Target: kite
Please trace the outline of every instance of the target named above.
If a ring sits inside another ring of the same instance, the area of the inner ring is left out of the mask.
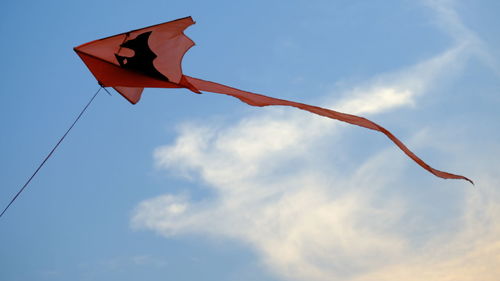
[[[474,184],[472,180],[466,177],[434,169],[413,153],[397,138],[390,132],[381,126],[365,118],[328,109],[301,103],[276,98],[241,90],[220,84],[184,75],[181,66],[183,56],[195,43],[182,32],[195,23],[190,16],[175,20],[123,33],[86,43],[73,48],[97,80],[100,87],[56,144],[0,214],[0,218],[19,196],[52,155],[81,117],[95,98],[101,89],[112,87],[132,104],[136,104],[140,99],[144,88],[185,88],[197,93],[208,92],[228,95],[237,98],[248,105],[260,107],[269,106],[286,106],[293,107],[332,119],[341,121],[383,133],[409,157],[424,169],[438,177],[446,179],[462,179]]]
[[[195,23],[190,16],[175,20],[119,34],[83,44],[73,48],[86,65],[102,87],[112,87],[132,104],[137,103],[140,99],[144,88],[185,88],[197,93],[208,92],[228,95],[237,98],[248,105],[260,107],[269,106],[290,106],[329,118],[345,122],[383,133],[408,156],[424,169],[438,177],[446,179],[462,179],[474,183],[466,177],[434,169],[413,153],[397,138],[390,132],[381,126],[365,118],[328,109],[310,105],[271,97],[242,90],[216,83],[188,76],[183,74],[181,64],[184,55],[195,43],[183,33],[185,29]]]

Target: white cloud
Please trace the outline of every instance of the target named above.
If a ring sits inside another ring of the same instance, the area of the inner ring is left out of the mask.
[[[463,45],[459,45],[449,49],[441,54],[403,70],[393,73],[383,74],[370,81],[365,85],[357,86],[345,94],[347,98],[341,101],[334,107],[340,111],[355,114],[374,114],[405,106],[413,106],[416,104],[415,99],[433,88],[437,82],[445,81],[459,72],[468,58],[467,48]]]
[[[186,233],[199,233],[239,240],[255,250],[270,270],[287,279],[305,280],[477,280],[478,275],[483,280],[495,280],[495,274],[500,274],[497,265],[500,260],[500,223],[495,219],[500,211],[500,194],[494,189],[499,183],[494,171],[478,171],[485,167],[495,167],[495,163],[487,163],[471,173],[479,180],[477,189],[458,183],[445,190],[436,185],[423,187],[421,181],[405,183],[404,174],[406,159],[399,158],[396,151],[388,150],[371,157],[351,176],[327,175],[317,172],[316,168],[324,163],[320,160],[308,164],[301,168],[299,174],[295,171],[287,172],[275,177],[258,177],[262,174],[258,172],[251,176],[233,177],[231,181],[220,181],[199,170],[200,176],[217,194],[214,199],[200,202],[190,202],[187,196],[165,195],[142,202],[137,208],[133,221],[135,227],[151,229],[168,236]],[[432,209],[437,212],[446,212],[441,207],[432,205],[432,200],[458,206],[457,212],[436,220],[435,215],[411,207],[422,203],[424,209]],[[441,197],[436,200],[438,194],[429,192],[417,199],[413,198],[412,188],[423,192],[427,189],[441,189]],[[207,163],[201,170],[218,168]],[[282,165],[286,165],[285,160],[277,159]]]
[[[200,201],[193,201],[186,195],[167,194],[141,202],[135,211],[132,220],[133,227],[154,230],[166,236],[199,233],[241,241],[254,250],[269,269],[284,278],[296,280],[459,280],[495,280],[500,274],[498,267],[500,260],[500,222],[495,219],[500,212],[500,194],[495,190],[499,183],[499,177],[487,167],[496,167],[499,163],[485,163],[470,174],[481,179],[476,190],[456,180],[452,188],[427,174],[425,179],[412,177],[411,181],[406,178],[410,161],[392,147],[365,158],[357,168],[345,173],[342,164],[331,159],[349,159],[350,144],[339,141],[341,130],[337,122],[291,110],[274,109],[228,125],[184,124],[175,142],[158,148],[153,155],[158,167],[198,180],[213,191],[213,196]],[[471,32],[460,23],[458,18],[445,2],[429,1],[429,5],[444,17],[443,23],[458,41],[455,46],[435,57],[398,72],[382,75],[349,91],[346,99],[333,103],[333,108],[351,113],[367,115],[385,112],[405,106],[414,106],[420,96],[461,68],[471,53]],[[456,144],[445,153],[463,153],[465,144],[440,134],[443,142]],[[430,127],[427,134],[417,134],[412,143],[423,145],[433,132]],[[322,151],[325,140],[331,148],[326,156]],[[435,203],[445,201],[448,209]]]
[[[489,46],[473,31],[464,24],[456,10],[455,7],[461,4],[460,2],[453,0],[424,0],[423,2],[435,12],[435,23],[442,28],[444,32],[445,32],[453,38],[457,46],[463,46],[466,51],[474,55],[480,59],[498,75],[500,75],[500,67],[497,59],[493,56]]]

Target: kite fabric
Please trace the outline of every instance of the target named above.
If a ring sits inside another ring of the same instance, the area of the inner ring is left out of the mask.
[[[208,92],[228,95],[239,99],[248,105],[261,107],[266,106],[290,106],[329,118],[345,122],[383,133],[391,140],[408,156],[423,168],[438,177],[446,179],[462,179],[474,183],[466,177],[434,169],[409,150],[402,142],[386,129],[368,119],[319,107],[281,99],[274,98],[241,90],[220,84],[184,75],[181,66],[182,58],[195,43],[183,33],[186,28],[195,23],[191,17],[187,17],[168,22],[119,34],[87,43],[74,48],[76,52],[84,62],[102,87],[112,87],[130,102],[134,104],[138,102],[142,94],[144,88],[186,88],[196,93]]]

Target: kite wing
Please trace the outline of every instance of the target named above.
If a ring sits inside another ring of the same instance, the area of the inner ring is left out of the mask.
[[[183,56],[195,43],[182,33],[186,28],[195,23],[190,16],[172,21],[116,35],[84,44],[74,48],[74,49],[90,70],[102,87],[112,87],[133,104],[138,102],[145,87],[156,88],[186,88],[197,93],[201,91],[223,94],[235,97],[252,106],[267,106],[276,105],[293,107],[326,117],[381,132],[397,145],[403,152],[423,168],[438,177],[446,179],[463,179],[473,183],[470,179],[463,176],[449,173],[432,168],[407,148],[403,143],[387,130],[379,125],[367,119],[357,116],[296,102],[274,98],[241,90],[216,83],[183,75],[181,65]]]
[[[172,88],[190,88],[196,92],[194,88],[187,84],[182,74],[181,62],[184,55],[195,43],[182,33],[186,28],[195,23],[190,16],[176,20],[152,26],[135,30],[90,42],[73,48],[95,77],[102,87],[112,87],[133,104],[138,102],[145,87]]]

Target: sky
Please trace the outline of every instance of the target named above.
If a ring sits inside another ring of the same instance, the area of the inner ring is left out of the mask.
[[[208,93],[197,95],[183,89],[146,89],[140,102],[133,106],[114,91],[111,96],[102,91],[71,133],[24,192],[0,220],[0,280],[222,280],[305,281],[344,280],[351,281],[410,280],[494,281],[500,273],[500,131],[498,127],[500,98],[500,2],[492,0],[286,1],[147,1],[41,1],[9,0],[0,2],[1,59],[0,148],[0,205],[4,208],[99,87],[72,48],[88,41],[191,15],[196,23],[185,31],[196,44],[183,58],[184,74],[283,99],[289,99],[366,117],[389,129],[432,167],[472,178],[476,186],[461,180],[444,180],[431,175],[408,158],[382,134],[286,107],[251,107],[231,97]]]

